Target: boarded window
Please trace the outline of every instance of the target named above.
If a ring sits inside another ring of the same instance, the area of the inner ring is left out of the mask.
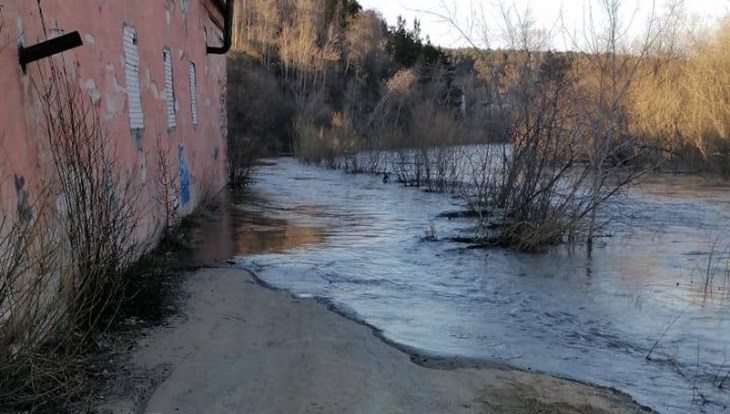
[[[128,100],[129,114],[131,129],[136,130],[142,130],[144,127],[144,120],[141,99],[139,75],[139,57],[138,52],[137,37],[135,29],[130,26],[125,25],[123,31],[125,71],[125,84]]]
[[[191,104],[192,122],[196,127],[199,123],[198,108],[197,102],[196,71],[195,63],[191,61],[189,64],[189,79],[191,94]]]
[[[173,78],[172,61],[170,50],[167,48],[163,48],[163,57],[164,71],[166,95],[167,129],[174,129],[176,126],[175,101]]]

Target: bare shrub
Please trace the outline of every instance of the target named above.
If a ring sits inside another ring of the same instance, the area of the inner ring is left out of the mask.
[[[400,148],[395,151],[391,161],[391,167],[395,175],[396,181],[406,186],[420,186],[420,180],[421,164],[417,158],[417,156],[413,150],[409,148]]]
[[[58,410],[59,406],[82,403],[88,389],[88,360],[98,346],[93,340],[110,326],[124,298],[126,281],[125,272],[147,246],[148,233],[140,225],[145,213],[137,209],[137,198],[142,194],[134,184],[134,168],[126,175],[118,162],[110,140],[101,126],[96,109],[62,60],[51,60],[48,67],[32,78],[35,98],[39,104],[46,141],[41,147],[48,156],[41,163],[42,186],[36,202],[13,217],[5,214],[0,231],[0,407],[18,411]]]
[[[428,191],[445,191],[455,178],[456,159],[453,155],[453,146],[457,140],[457,136],[463,132],[462,126],[457,120],[453,109],[448,107],[448,103],[437,100],[438,92],[433,91],[426,95],[420,103],[414,105],[411,111],[411,117],[408,141],[415,143],[414,165],[417,171],[416,186],[424,185]]]
[[[382,147],[395,152],[390,157],[390,167],[397,181],[407,186],[425,187],[429,191],[447,191],[458,180],[457,173],[459,163],[457,145],[467,141],[472,135],[469,129],[471,125],[459,114],[459,109],[455,102],[455,95],[461,95],[451,80],[452,74],[441,65],[405,70],[396,73],[383,87],[383,96],[371,116],[371,134],[378,137]]]
[[[50,210],[49,193],[45,191],[33,196],[24,190],[17,193],[17,207],[14,212],[3,209],[0,213],[0,411],[52,410],[54,405],[79,395],[84,383],[84,377],[78,365],[56,358],[58,351],[72,342],[61,328],[65,325],[66,303],[59,289],[59,275],[63,272],[59,257],[57,226]],[[2,4],[0,5],[0,32],[3,28]],[[16,183],[23,179],[15,176]]]
[[[197,182],[200,199],[200,205],[204,207],[210,207],[216,204],[222,189],[216,184],[219,182],[216,177],[215,167],[211,167],[210,164],[204,163],[201,169],[201,173],[199,177],[197,177]]]
[[[443,7],[447,14],[440,17],[449,22],[471,43],[478,57],[476,67],[484,78],[483,102],[505,120],[507,141],[498,155],[488,151],[476,155],[467,168],[472,176],[466,180],[467,187],[460,190],[466,197],[468,206],[488,223],[482,241],[530,251],[538,250],[543,246],[576,239],[583,234],[590,252],[596,231],[605,221],[599,220],[598,210],[652,167],[644,165],[641,142],[629,132],[626,109],[629,91],[638,70],[661,31],[652,14],[645,38],[636,43],[633,49],[625,49],[625,29],[621,20],[621,2],[617,0],[601,0],[597,10],[589,9],[584,37],[587,54],[547,52],[550,42],[549,34],[536,29],[530,11],[521,12],[505,3],[499,3],[504,39],[508,45],[508,51],[484,51],[470,39],[469,30],[461,30],[451,9]],[[480,30],[488,47],[491,32],[476,10],[473,25]]]
[[[341,112],[336,112],[332,114],[332,118],[327,129],[323,130],[327,140],[331,142],[334,148],[335,155],[343,158],[343,167],[346,172],[357,173],[361,173],[372,169],[372,166],[368,169],[368,161],[372,162],[374,158],[367,158],[362,156],[363,145],[358,138],[351,120]]]
[[[43,197],[30,207],[32,213],[21,216],[4,214],[0,226],[0,408],[23,408],[46,409],[61,401],[77,396],[81,390],[83,382],[81,370],[74,362],[57,358],[59,353],[64,353],[72,338],[62,331],[67,322],[65,318],[66,304],[58,283],[61,265],[59,261],[57,238]]]
[[[504,150],[501,145],[491,145],[487,144],[468,148],[461,152],[459,175],[460,181],[454,190],[459,197],[465,201],[469,212],[478,217],[480,225],[488,227],[491,217],[489,210],[496,196],[498,181],[503,173],[501,169],[503,165],[501,156]]]
[[[493,182],[495,186],[490,203],[501,213],[503,225],[498,242],[525,250],[533,250],[543,245],[560,241],[563,235],[574,231],[576,210],[581,202],[580,189],[587,174],[574,170],[578,165],[577,136],[572,109],[572,63],[566,57],[550,54],[534,57],[526,49],[523,56],[524,60],[517,69],[520,80],[513,93],[514,99],[511,124],[509,130],[511,144],[502,148],[500,174]]]
[[[719,299],[724,301],[730,298],[730,246],[725,242],[721,242],[720,237],[716,237],[711,244],[707,261],[704,265],[704,269],[701,269],[702,279],[701,287],[704,300]]]
[[[162,137],[158,135],[156,143],[156,166],[157,170],[155,183],[157,192],[157,204],[162,206],[164,216],[162,219],[163,237],[169,234],[172,230],[179,222],[179,210],[180,204],[179,193],[180,189],[179,184],[178,175],[171,159],[173,152],[173,148],[169,141],[165,143]]]
[[[292,133],[294,110],[293,105],[286,99],[275,77],[260,67],[249,58],[240,54],[236,54],[228,59],[227,67],[228,85],[227,89],[228,121],[228,156],[229,184],[235,186],[245,185],[250,179],[258,158],[265,154],[293,151],[290,137]]]
[[[340,153],[339,142],[335,141],[327,132],[326,128],[323,124],[318,126],[312,121],[303,116],[298,116],[295,121],[294,127],[297,137],[297,144],[295,148],[295,155],[304,162],[318,164],[324,162],[327,166],[332,168],[336,167],[337,157]]]
[[[44,117],[48,145],[53,171],[53,179],[48,186],[61,201],[57,214],[69,263],[62,279],[63,288],[68,296],[69,317],[78,328],[86,332],[105,327],[117,311],[124,282],[124,272],[139,256],[143,250],[146,236],[140,226],[143,213],[136,208],[140,192],[135,186],[134,169],[125,177],[110,140],[103,128],[95,108],[63,64],[52,62],[46,75],[49,80],[38,91]]]

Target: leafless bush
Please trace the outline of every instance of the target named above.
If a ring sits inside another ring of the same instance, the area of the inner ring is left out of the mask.
[[[324,162],[329,168],[335,168],[340,151],[339,142],[332,139],[324,125],[317,126],[314,122],[303,116],[298,116],[295,121],[294,127],[297,137],[297,144],[295,148],[295,154],[302,162],[318,164]]]
[[[453,102],[454,89],[444,68],[438,66],[421,69],[421,73],[414,69],[398,72],[385,84],[383,97],[371,116],[372,135],[378,137],[384,148],[394,151],[390,158],[390,167],[397,181],[407,186],[425,187],[429,191],[447,191],[458,180],[457,173],[459,163],[458,150],[454,147],[463,142],[462,139],[471,136],[470,125],[460,118]]]
[[[483,226],[488,226],[491,216],[488,211],[493,202],[497,189],[497,183],[503,173],[501,169],[502,165],[501,159],[504,149],[501,145],[486,145],[469,147],[461,152],[459,176],[460,180],[458,184],[454,189],[457,195],[465,201],[468,211],[479,218],[479,223]]]
[[[164,215],[162,224],[164,235],[168,235],[171,230],[178,224],[180,218],[179,213],[180,204],[179,193],[180,189],[179,184],[178,175],[171,160],[173,152],[172,145],[168,142],[163,144],[163,138],[158,135],[156,143],[156,164],[157,170],[156,177],[157,203],[162,206]]]
[[[511,124],[509,131],[511,145],[502,146],[498,154],[491,152],[484,155],[498,155],[499,169],[497,176],[492,166],[495,160],[482,159],[477,165],[488,177],[471,179],[477,184],[478,193],[491,198],[485,203],[478,199],[477,208],[481,209],[483,203],[494,207],[498,213],[502,224],[498,237],[498,242],[525,250],[532,250],[540,246],[560,241],[564,234],[574,231],[577,210],[582,201],[580,191],[585,175],[576,171],[578,156],[576,145],[577,137],[571,108],[572,64],[563,58],[549,54],[542,60],[525,51],[522,64],[517,70],[520,81],[512,93],[514,97]]]
[[[438,192],[454,191],[459,180],[459,166],[461,154],[461,149],[453,146],[441,146],[434,149],[430,155],[433,167],[433,175],[428,182],[428,190]]]
[[[221,190],[217,184],[219,182],[216,178],[216,174],[215,167],[211,167],[209,163],[203,163],[200,176],[197,179],[197,184],[200,197],[200,206],[209,207],[215,204],[219,197]]]
[[[147,235],[139,225],[144,213],[135,207],[140,192],[134,185],[134,173],[125,176],[92,103],[62,60],[53,60],[32,81],[43,122],[46,141],[41,147],[48,158],[43,160],[41,192],[35,204],[18,211],[17,217],[5,215],[0,230],[0,408],[9,407],[13,410],[57,410],[59,404],[76,403],[87,389],[89,351],[96,347],[94,338],[109,327],[121,305],[126,281],[125,272],[145,248]]]
[[[428,221],[428,225],[425,231],[425,234],[423,239],[427,241],[438,241],[438,235],[435,223],[432,217],[428,217],[427,220]]]
[[[730,246],[726,246],[722,249],[720,237],[716,237],[713,241],[710,247],[709,254],[702,273],[702,281],[701,285],[703,298],[705,301],[713,299],[718,300],[727,300],[730,296]]]
[[[72,362],[57,360],[58,353],[69,345],[72,338],[64,334],[66,304],[58,283],[61,265],[59,261],[57,238],[46,203],[47,199],[43,198],[27,208],[32,214],[15,215],[5,214],[0,225],[0,410],[7,407],[44,409],[61,400],[65,400],[78,394],[83,380],[78,366]]]
[[[455,111],[446,103],[436,98],[440,94],[434,90],[424,96],[422,101],[413,107],[409,131],[410,137],[409,141],[415,143],[416,153],[414,157],[414,164],[418,172],[417,185],[424,185],[428,191],[446,191],[455,178],[456,167],[458,162],[454,154],[454,146],[459,135],[466,134],[464,125],[456,119]]]
[[[124,272],[139,256],[144,249],[146,235],[140,225],[143,214],[137,207],[140,191],[135,186],[135,173],[124,176],[111,140],[102,127],[96,110],[63,63],[51,63],[47,76],[48,82],[38,90],[44,118],[54,180],[48,186],[61,201],[58,213],[64,244],[69,262],[63,281],[68,300],[70,318],[77,327],[88,332],[104,327],[117,311],[124,282]]]
[[[322,131],[326,140],[331,143],[335,157],[342,157],[343,163],[343,168],[346,172],[357,173],[361,173],[369,170],[368,163],[369,158],[364,157],[362,152],[365,148],[358,138],[358,137],[350,118],[340,112],[333,113],[330,121]]]
[[[401,148],[395,151],[392,157],[391,166],[395,175],[396,181],[406,186],[420,186],[421,172],[421,163],[417,153],[413,150],[409,148]]]
[[[227,159],[230,185],[239,186],[247,184],[253,172],[257,159],[266,153],[278,153],[284,151],[294,151],[289,140],[294,122],[293,118],[294,110],[289,101],[285,98],[275,77],[257,65],[247,57],[241,54],[236,54],[228,59],[227,69],[228,147]]]
[[[597,210],[608,200],[620,193],[623,188],[646,171],[614,160],[626,159],[623,155],[624,146],[606,134],[618,134],[617,130],[602,129],[582,112],[575,65],[567,56],[549,53],[533,54],[525,49],[516,72],[518,81],[510,95],[509,144],[501,146],[500,152],[488,151],[471,167],[472,174],[484,174],[470,179],[477,197],[466,200],[483,217],[483,208],[492,207],[489,220],[499,225],[493,227],[488,238],[491,243],[516,247],[522,250],[533,251],[547,245],[576,239],[579,234],[585,234],[589,249],[595,230],[601,223],[597,222]]]
[[[406,186],[423,187],[428,192],[442,192],[455,191],[461,179],[459,169],[462,162],[462,148],[451,146],[438,146],[432,147],[424,146],[419,148],[400,148],[390,153],[388,165],[391,171],[395,176],[396,181]]]
[[[646,37],[631,51],[623,49],[619,1],[607,0],[599,2],[599,9],[589,12],[584,38],[589,49],[585,54],[547,52],[551,40],[547,33],[535,29],[529,10],[523,13],[506,3],[499,3],[504,38],[509,50],[503,53],[484,51],[473,42],[485,88],[483,101],[505,120],[508,143],[502,147],[501,155],[488,154],[470,167],[472,174],[484,174],[466,180],[474,189],[462,189],[471,208],[493,224],[485,237],[487,242],[532,251],[547,245],[584,236],[590,252],[596,230],[601,224],[597,210],[650,168],[642,165],[641,148],[630,132],[625,111],[628,91],[642,62],[655,41],[658,28],[650,21]],[[476,10],[473,24],[481,33],[488,47],[491,32]],[[448,14],[439,16],[449,22],[471,43],[470,33],[460,29],[452,10],[444,7]],[[486,207],[490,217],[484,217]]]
[[[23,183],[23,190],[17,193],[17,210],[13,213],[7,210],[0,211],[0,411],[22,412],[59,411],[59,404],[78,399],[86,384],[86,375],[82,365],[78,363],[78,337],[68,316],[69,302],[64,285],[65,266],[60,241],[62,231],[54,211],[53,189],[41,187],[36,195],[29,192],[36,189],[22,177],[15,176],[17,191],[19,182]],[[0,4],[0,31],[3,24]],[[7,171],[3,171],[7,179]]]

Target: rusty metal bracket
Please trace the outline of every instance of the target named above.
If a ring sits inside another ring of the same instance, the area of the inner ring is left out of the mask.
[[[83,45],[83,42],[78,31],[73,32],[27,47],[19,46],[18,54],[19,56],[19,62],[24,73],[26,73],[27,65],[32,62],[58,54]]]

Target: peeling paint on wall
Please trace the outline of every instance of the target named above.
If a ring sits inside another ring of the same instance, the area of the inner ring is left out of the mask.
[[[45,30],[40,21],[36,0],[0,0],[6,20],[2,36],[7,46],[0,55],[0,89],[5,117],[0,129],[3,145],[13,150],[13,165],[1,165],[0,204],[11,213],[34,207],[34,197],[41,194],[44,178],[38,174],[46,157],[42,131],[44,119],[36,88],[43,79],[43,65],[30,65],[24,75],[18,63],[16,42],[28,45],[47,39],[49,35],[79,31],[85,46],[64,54],[71,80],[98,113],[105,136],[124,176],[146,184],[140,186],[140,203],[153,209],[159,202],[157,180],[159,172],[154,151],[154,137],[161,136],[169,140],[172,146],[170,155],[176,184],[170,196],[175,198],[181,210],[191,211],[198,199],[203,185],[223,186],[226,154],[224,130],[219,128],[219,82],[225,82],[225,56],[206,55],[206,46],[218,43],[220,28],[215,25],[223,20],[209,0],[170,0],[140,1],[74,0],[71,13],[67,1],[42,0],[46,24]],[[167,91],[162,51],[166,45],[171,51],[174,86]],[[198,63],[195,87],[189,88],[189,61]],[[176,129],[169,131],[167,117],[171,104],[175,113]],[[134,79],[138,84],[140,102],[129,105],[129,94],[134,94]],[[179,154],[179,171],[175,170],[174,148],[179,144],[185,145]],[[213,183],[199,183],[194,179],[206,173],[214,176]],[[124,23],[136,30],[135,36],[125,39]],[[143,109],[135,114],[138,123],[129,119],[129,107],[139,111],[140,103]],[[127,79],[126,59],[136,70]],[[135,59],[127,59],[126,54],[136,48]],[[63,200],[58,194],[52,201]]]
[[[114,81],[113,84],[113,92],[116,93],[126,93],[125,89],[118,81],[116,77],[116,67],[112,64],[108,64],[106,68],[109,73],[111,74]]]
[[[153,95],[156,100],[163,100],[166,98],[163,96],[161,97],[158,89],[155,82],[152,79],[150,66],[146,66],[145,73],[145,89],[151,91]]]
[[[185,19],[187,16],[187,15],[189,7],[189,0],[181,0],[181,10]]]
[[[105,80],[105,85],[107,85],[104,95],[105,107],[104,119],[108,120],[112,119],[123,110],[126,98],[125,92],[124,88],[120,85],[116,76],[116,67],[112,64],[108,64],[106,67]]]
[[[100,101],[101,97],[100,93],[98,90],[95,82],[94,79],[87,79],[87,80],[83,82],[83,86],[89,94],[93,103],[97,103]]]

